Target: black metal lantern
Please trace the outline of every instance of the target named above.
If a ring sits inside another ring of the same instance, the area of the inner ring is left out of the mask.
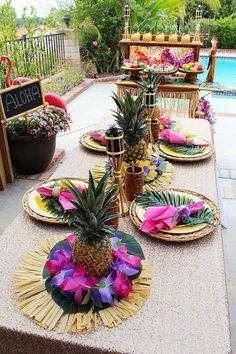
[[[124,155],[124,148],[123,133],[121,129],[115,126],[112,126],[106,131],[105,136],[107,143],[106,147],[108,156],[112,158],[113,157],[120,157]]]
[[[124,144],[123,133],[121,129],[115,126],[112,126],[106,131],[105,136],[107,142],[106,145],[107,154],[112,167],[112,172],[115,182],[118,186],[118,193],[119,207],[120,215],[123,217],[127,215],[129,211],[128,201],[123,188],[123,183],[121,175],[121,171],[124,154]]]
[[[63,19],[66,24],[67,28],[69,28],[69,24],[71,20],[71,15],[69,14],[65,14],[63,17]]]

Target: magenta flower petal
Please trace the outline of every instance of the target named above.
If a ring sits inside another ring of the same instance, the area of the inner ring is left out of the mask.
[[[52,260],[48,260],[45,265],[45,267],[51,274],[55,274],[64,268],[64,266],[68,263],[68,259],[67,258],[61,250],[59,250],[55,252],[57,259]]]
[[[113,288],[115,292],[118,296],[124,297],[128,297],[131,289],[132,287],[132,281],[128,280],[123,273],[117,273],[116,279],[115,280],[113,284]]]
[[[83,299],[82,298],[82,293],[83,295],[82,289],[80,289],[76,291],[75,294],[75,301],[80,304],[81,304]]]
[[[76,235],[72,234],[70,234],[69,236],[68,234],[67,240],[68,240],[71,247],[73,247],[73,245],[76,239]]]

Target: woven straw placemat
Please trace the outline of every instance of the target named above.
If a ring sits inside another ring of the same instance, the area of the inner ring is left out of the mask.
[[[39,214],[32,210],[29,205],[29,197],[32,192],[39,187],[41,187],[47,183],[47,184],[51,182],[57,182],[68,179],[68,180],[75,181],[80,181],[87,182],[87,180],[86,179],[70,177],[62,177],[64,178],[49,179],[51,180],[44,181],[36,185],[27,191],[24,195],[22,200],[22,204],[23,208],[28,215],[36,220],[52,224],[67,224],[67,222],[60,220],[56,218],[50,218]]]
[[[148,236],[166,241],[173,242],[181,242],[192,241],[203,237],[208,235],[212,233],[219,224],[220,222],[220,214],[219,209],[213,201],[205,196],[196,192],[190,190],[171,188],[168,192],[174,191],[188,193],[198,197],[202,200],[206,202],[210,207],[214,213],[214,216],[211,224],[207,224],[204,228],[198,231],[190,233],[174,234],[165,232],[151,233],[146,233]],[[130,216],[133,223],[140,229],[141,223],[142,223],[138,217],[136,212],[136,208],[137,204],[135,199],[130,206]],[[159,191],[166,191],[166,189],[159,189]]]

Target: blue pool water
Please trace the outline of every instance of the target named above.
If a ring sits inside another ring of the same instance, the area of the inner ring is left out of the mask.
[[[214,81],[220,83],[222,83],[224,87],[228,88],[232,88],[236,89],[236,58],[217,58],[216,61],[215,74]],[[208,57],[201,57],[200,60],[201,64],[203,64],[204,68],[204,73],[198,76],[199,79],[204,81],[207,75],[207,73]]]

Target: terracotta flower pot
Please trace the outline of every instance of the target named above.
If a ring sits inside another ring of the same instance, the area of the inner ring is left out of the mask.
[[[144,172],[142,168],[138,167],[129,167],[126,169],[125,176],[125,192],[128,200],[131,201],[138,195],[144,193]],[[133,171],[134,168],[134,173]]]
[[[159,138],[160,128],[160,124],[158,120],[151,120],[151,128],[153,139],[155,140]]]
[[[43,172],[52,160],[55,151],[56,145],[56,134],[49,138],[47,137],[41,137],[37,138],[33,136],[18,136],[9,139],[9,145],[12,162],[18,171],[25,174],[33,174]]]

